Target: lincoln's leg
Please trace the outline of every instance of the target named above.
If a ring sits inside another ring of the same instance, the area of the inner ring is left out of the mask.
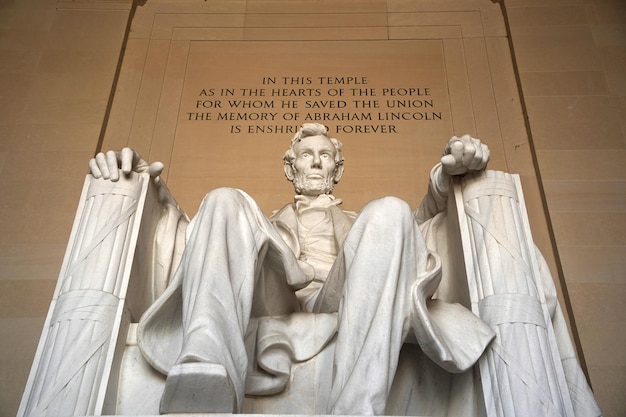
[[[222,188],[213,191],[206,196],[196,216],[190,224],[191,231],[181,263],[183,277],[183,348],[176,365],[170,371],[161,405],[161,413],[184,412],[204,412],[213,411],[230,412],[240,410],[244,395],[244,385],[247,360],[243,339],[249,320],[255,284],[260,273],[260,268],[266,255],[279,259],[287,273],[299,273],[294,257],[253,200],[243,192],[234,189]]]
[[[344,245],[346,268],[346,278],[339,313],[339,329],[334,362],[332,391],[329,406],[333,414],[381,415],[384,411],[388,394],[394,377],[401,345],[409,329],[410,299],[410,288],[427,256],[424,243],[408,205],[399,199],[387,197],[368,204],[358,216]]]

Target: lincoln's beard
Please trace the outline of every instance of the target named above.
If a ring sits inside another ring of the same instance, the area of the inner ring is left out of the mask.
[[[303,195],[316,195],[328,194],[332,193],[334,186],[334,177],[330,177],[323,180],[317,179],[314,180],[303,178],[297,174],[293,180],[293,184],[295,189],[296,194]]]

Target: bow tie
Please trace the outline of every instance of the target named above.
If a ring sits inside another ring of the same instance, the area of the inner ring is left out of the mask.
[[[336,206],[342,203],[342,199],[337,199],[333,196],[328,194],[323,194],[314,198],[306,196],[300,195],[295,196],[296,211],[300,212],[308,209],[315,208],[328,208],[332,206]]]

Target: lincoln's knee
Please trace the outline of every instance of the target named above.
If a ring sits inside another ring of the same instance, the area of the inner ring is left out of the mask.
[[[368,223],[375,222],[384,225],[395,225],[402,224],[413,221],[412,211],[409,205],[404,201],[395,197],[385,197],[373,201],[367,204],[361,212],[360,216],[365,216]]]
[[[240,191],[234,188],[226,187],[221,187],[212,190],[206,194],[203,200],[205,202],[210,202],[217,201],[224,202],[232,200],[238,200],[241,196]]]
[[[234,188],[225,187],[221,187],[212,190],[206,194],[202,202],[199,212],[209,209],[212,213],[218,211],[227,216],[231,213],[236,213],[241,206],[249,203],[242,191]]]

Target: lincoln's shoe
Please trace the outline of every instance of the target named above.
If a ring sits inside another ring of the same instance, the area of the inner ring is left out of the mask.
[[[160,414],[185,413],[232,413],[237,411],[237,400],[233,385],[224,367],[219,364],[195,362],[175,365],[168,374],[163,395],[160,404]]]

